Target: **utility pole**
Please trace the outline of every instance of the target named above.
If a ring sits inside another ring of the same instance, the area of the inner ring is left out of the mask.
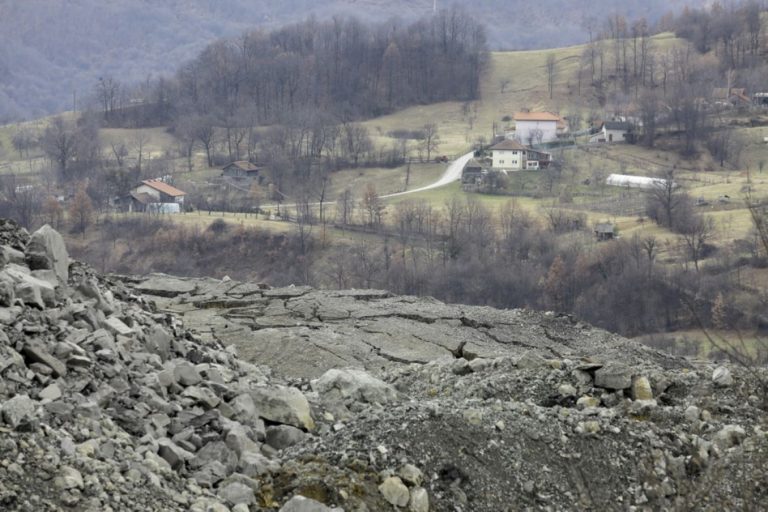
[[[433,0],[433,13],[436,13],[437,11],[437,0]]]

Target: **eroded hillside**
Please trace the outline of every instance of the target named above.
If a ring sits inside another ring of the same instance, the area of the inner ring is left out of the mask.
[[[300,287],[278,288],[223,279],[183,279],[162,275],[138,277],[102,276],[69,259],[60,235],[46,226],[31,236],[9,221],[0,228],[3,267],[0,273],[0,417],[0,502],[5,510],[137,510],[426,511],[719,509],[758,506],[766,500],[764,369],[708,365],[668,356],[564,316],[453,305],[370,290],[320,291]]]

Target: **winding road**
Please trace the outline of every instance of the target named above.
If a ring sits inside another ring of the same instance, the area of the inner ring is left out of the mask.
[[[414,189],[395,193],[387,194],[379,196],[382,200],[430,190],[448,185],[460,179],[463,169],[466,164],[473,156],[474,152],[470,152],[459,157],[450,163],[444,172],[438,180],[428,185]],[[280,208],[284,209],[291,208],[295,208],[297,204],[281,204]],[[326,201],[322,205],[334,205],[336,201]],[[270,204],[262,208],[274,208],[278,205]],[[317,202],[307,205],[313,207],[321,205]]]
[[[449,164],[442,176],[435,182],[426,186],[414,189],[396,193],[388,194],[380,196],[382,198],[389,198],[401,196],[434,189],[450,184],[460,179],[464,167],[473,156],[473,152],[470,152],[461,156]]]

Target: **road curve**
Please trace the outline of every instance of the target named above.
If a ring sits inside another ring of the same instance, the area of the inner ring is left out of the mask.
[[[449,164],[442,176],[436,181],[426,186],[401,192],[382,195],[379,197],[382,199],[392,198],[435,189],[452,183],[460,179],[463,169],[466,164],[473,156],[474,152],[470,152],[459,157]],[[296,204],[281,204],[279,208],[287,209],[296,207]],[[336,204],[335,200],[322,203],[327,206]],[[275,208],[275,204],[264,205],[264,208]],[[320,203],[309,203],[308,206],[315,207],[321,204]]]
[[[442,176],[435,182],[426,186],[414,189],[396,193],[388,194],[380,196],[382,199],[396,197],[434,189],[450,184],[460,179],[464,167],[473,156],[473,152],[470,152],[461,156],[449,164]]]

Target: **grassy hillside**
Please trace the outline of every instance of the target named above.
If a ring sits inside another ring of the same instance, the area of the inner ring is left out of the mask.
[[[386,136],[388,132],[400,128],[417,128],[430,121],[438,124],[442,142],[440,152],[453,155],[465,152],[479,136],[483,136],[490,141],[494,122],[503,127],[509,123],[502,120],[506,116],[512,116],[523,108],[556,112],[564,116],[581,113],[583,120],[589,112],[591,98],[587,84],[583,84],[582,95],[578,95],[576,75],[580,58],[586,48],[585,44],[569,47],[546,50],[491,52],[489,66],[481,82],[481,100],[472,103],[449,102],[408,108],[393,114],[370,120],[365,123],[383,144],[391,142]],[[670,34],[664,33],[653,37],[651,45],[655,52],[665,52],[686,43]],[[554,55],[556,64],[553,96],[550,100],[547,88],[547,57]]]

